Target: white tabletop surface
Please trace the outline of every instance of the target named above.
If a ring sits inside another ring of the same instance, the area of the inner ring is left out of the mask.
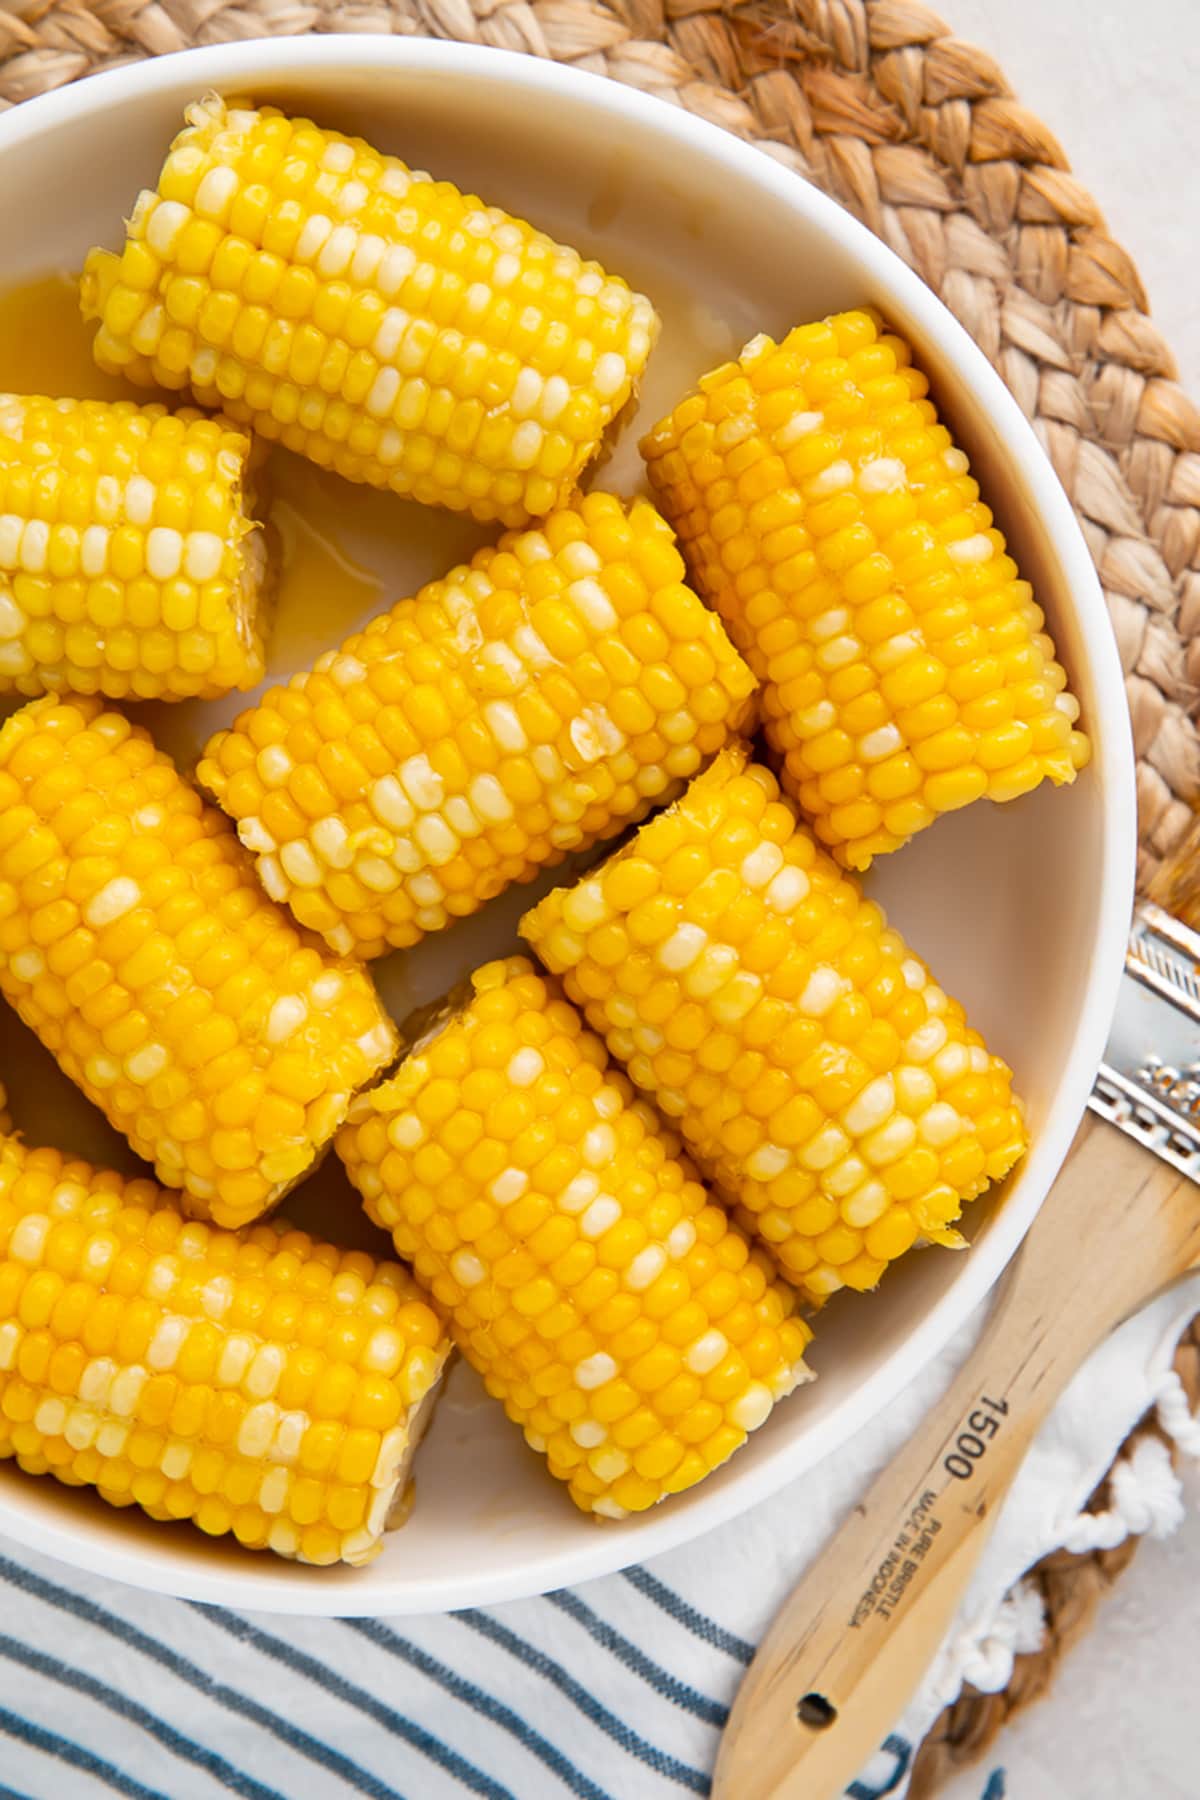
[[[1200,0],[942,0],[936,8],[961,35],[993,53],[1015,92],[1056,134],[1075,172],[1100,204],[1114,237],[1129,250],[1139,268],[1155,318],[1177,356],[1182,382],[1200,398]],[[1190,1514],[1180,1533],[1165,1542],[1144,1544],[1086,1641],[1071,1654],[1051,1696],[1008,1728],[979,1769],[950,1785],[943,1800],[978,1800],[987,1785],[992,1800],[1185,1800],[1200,1797],[1200,1727],[1196,1724],[1195,1671],[1200,1662],[1200,1473],[1186,1477]]]

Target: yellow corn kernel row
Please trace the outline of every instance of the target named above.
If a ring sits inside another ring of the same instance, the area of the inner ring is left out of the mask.
[[[339,953],[373,957],[474,911],[509,885],[640,818],[748,721],[754,679],[714,617],[689,590],[671,532],[651,506],[594,492],[525,533],[513,534],[398,605],[246,713],[209,743],[196,777],[235,820],[267,890]]]
[[[0,729],[0,989],[72,1078],[167,1184],[185,1191],[181,1204],[224,1225],[242,1225],[265,1212],[311,1169],[344,1117],[351,1097],[394,1056],[395,1034],[363,969],[327,958],[259,889],[248,859],[221,813],[206,807],[145,733],[94,699],[44,699],[26,705]]]
[[[180,700],[252,687],[264,674],[264,651],[256,616],[265,570],[264,538],[252,519],[247,484],[250,438],[226,419],[206,419],[189,410],[173,415],[157,405],[0,395],[0,693],[36,694],[66,690],[115,698]]]
[[[450,1345],[439,1320],[404,1269],[315,1242],[303,1232],[260,1226],[240,1237],[185,1219],[153,1183],[100,1172],[51,1150],[30,1151],[11,1139],[0,1142],[0,1452],[29,1472],[96,1488],[112,1505],[139,1505],[155,1520],[191,1520],[204,1531],[311,1563],[365,1562],[377,1553],[384,1528],[404,1517],[409,1462],[425,1426]]]
[[[628,1083],[607,1067],[603,1048],[550,984],[517,957],[477,971],[469,997],[424,1031],[397,1076],[358,1101],[336,1145],[372,1219],[392,1231],[396,1246],[447,1313],[458,1346],[582,1509],[610,1519],[641,1510],[704,1479],[767,1418],[775,1401],[809,1376],[802,1357],[811,1333],[792,1313],[794,1301],[684,1166],[674,1160],[647,1107],[632,1105]]]
[[[521,921],[521,930],[637,1084],[679,1128],[701,1165],[739,1205],[741,1222],[767,1245],[787,1276],[818,1302],[841,1286],[866,1289],[920,1238],[959,1242],[947,1229],[967,1201],[1008,1172],[1028,1142],[1007,1066],[991,1053],[880,911],[811,839],[767,770],[749,763],[743,746],[725,750],[679,801],[575,887],[553,891]]]
[[[197,398],[346,477],[511,526],[545,514],[568,498],[608,426],[630,398],[658,331],[652,303],[600,267],[499,210],[336,132],[212,96],[192,108],[164,163],[156,190],[139,195],[121,254],[92,251],[81,283],[84,317],[100,320],[94,351],[100,366],[143,385],[191,389]]]
[[[1036,605],[970,475],[968,461],[939,420],[906,344],[865,312],[850,312],[792,330],[780,345],[761,335],[739,358],[708,375],[643,442],[651,486],[680,539],[698,589],[719,610],[762,684],[766,738],[782,758],[784,783],[841,862],[861,870],[945,813],[983,797],[1007,801],[1048,780],[1070,783],[1088,758],[1088,741],[1075,727],[1079,710]]]

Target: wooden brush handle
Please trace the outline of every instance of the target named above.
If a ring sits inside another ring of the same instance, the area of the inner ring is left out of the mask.
[[[1200,1259],[1200,1195],[1197,1188],[1113,1127],[1089,1118],[1007,1277],[981,1337],[944,1397],[807,1572],[775,1618],[743,1682],[719,1748],[713,1800],[834,1800],[865,1765],[902,1712],[944,1639],[1004,1498],[1033,1437],[1063,1389],[1091,1351],[1118,1322]]]

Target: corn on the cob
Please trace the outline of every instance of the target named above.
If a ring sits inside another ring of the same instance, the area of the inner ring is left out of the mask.
[[[159,405],[0,395],[0,691],[32,695],[62,689],[132,699],[206,697],[257,684],[264,672],[263,646],[255,619],[265,557],[246,489],[250,439],[228,421],[185,412],[173,416]]]
[[[93,698],[60,702],[50,697],[29,703],[0,729],[0,988],[73,1079],[168,1185],[185,1190],[184,1205],[225,1225],[241,1225],[261,1215],[310,1169],[344,1117],[351,1096],[391,1059],[396,1039],[365,970],[327,958],[258,888],[248,859],[221,813],[205,806],[143,731]]]
[[[699,1481],[733,1452],[807,1372],[802,1355],[811,1333],[792,1312],[794,1299],[669,1150],[669,1143],[575,1013],[523,958],[479,969],[471,996],[426,1027],[396,1077],[358,1100],[336,1146],[373,1219],[392,1231],[397,1247],[446,1311],[461,1350],[582,1509],[609,1518],[640,1510]]]
[[[340,954],[378,955],[472,912],[504,888],[640,817],[746,722],[754,681],[717,620],[683,584],[683,566],[669,530],[651,506],[595,492],[526,533],[512,534],[377,620],[213,738],[197,771],[199,781],[235,820],[267,890]]]
[[[760,336],[733,362],[711,373],[643,442],[652,488],[680,537],[698,589],[718,608],[761,682],[766,735],[783,762],[783,782],[842,863],[860,870],[947,812],[984,796],[1007,801],[1048,779],[1069,783],[1088,758],[1088,740],[1074,727],[1079,711],[1038,609],[968,471],[967,459],[940,422],[906,345],[862,311],[794,329],[780,345]]]
[[[140,194],[121,255],[93,250],[81,284],[85,317],[100,319],[94,350],[99,365],[147,386],[183,388],[346,477],[513,526],[561,505],[635,387],[658,330],[653,305],[619,279],[520,221],[355,140],[299,120],[212,97],[192,108],[164,163],[156,191]]]
[[[27,1471],[94,1488],[113,1505],[139,1505],[156,1520],[191,1520],[203,1530],[311,1563],[366,1562],[378,1551],[384,1528],[403,1519],[410,1460],[425,1427],[449,1348],[442,1324],[405,1269],[318,1243],[299,1231],[260,1226],[238,1236],[186,1220],[151,1181],[123,1178],[8,1139],[0,1144],[0,1458],[13,1457]]]
[[[636,1082],[678,1126],[701,1166],[738,1202],[743,1224],[768,1244],[786,1274],[818,1302],[843,1285],[866,1289],[920,1237],[958,1242],[947,1230],[966,1201],[1005,1174],[1025,1150],[1026,1138],[1008,1067],[990,1053],[896,931],[800,825],[768,770],[749,764],[744,746],[725,750],[679,801],[575,888],[555,890],[525,917],[520,929]]]

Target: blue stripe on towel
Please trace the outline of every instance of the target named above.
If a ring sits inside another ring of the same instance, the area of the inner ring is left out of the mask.
[[[558,1749],[506,1706],[376,1620],[360,1618],[342,1621],[378,1647],[408,1663],[491,1723],[506,1731],[548,1768],[581,1800],[613,1800],[586,1776]]]
[[[147,1788],[106,1761],[74,1742],[22,1718],[0,1705],[0,1732],[100,1780],[117,1792],[127,1796],[127,1800],[172,1800],[169,1796],[158,1790]]]
[[[624,1579],[646,1598],[666,1612],[693,1635],[745,1665],[749,1665],[755,1653],[755,1646],[726,1629],[692,1606],[660,1580],[640,1566],[621,1571]]]
[[[265,1786],[237,1769],[216,1753],[207,1750],[144,1707],[86,1673],[40,1651],[0,1633],[0,1655],[62,1686],[84,1695],[147,1733],[173,1754],[201,1768],[223,1786],[247,1800],[286,1800],[277,1790]]]
[[[661,1775],[698,1794],[705,1795],[710,1792],[710,1779],[708,1775],[685,1764],[643,1739],[600,1703],[556,1661],[499,1622],[488,1613],[469,1609],[449,1615],[452,1619],[479,1633],[548,1681],[586,1717],[628,1753]]]
[[[719,1729],[728,1721],[728,1708],[707,1697],[661,1668],[643,1653],[639,1647],[601,1618],[575,1594],[566,1589],[545,1596],[547,1601],[565,1613],[583,1628],[594,1641],[600,1644],[658,1693],[680,1707]]]
[[[403,1796],[343,1755],[236,1690],[214,1681],[208,1674],[168,1647],[100,1606],[0,1557],[0,1577],[11,1585],[94,1626],[152,1660],[214,1702],[268,1731],[292,1750],[319,1765],[368,1796],[368,1800],[403,1800]]]
[[[222,1607],[196,1607],[204,1616],[242,1642],[247,1643],[271,1659],[308,1678],[340,1700],[358,1710],[426,1756],[430,1761],[486,1800],[517,1800],[509,1791],[424,1728],[390,1708],[328,1667]]]
[[[884,1740],[880,1754],[890,1754],[894,1760],[894,1769],[882,1786],[867,1787],[860,1779],[852,1782],[846,1790],[847,1800],[882,1800],[894,1792],[907,1772],[912,1754],[912,1745],[893,1732]]]

